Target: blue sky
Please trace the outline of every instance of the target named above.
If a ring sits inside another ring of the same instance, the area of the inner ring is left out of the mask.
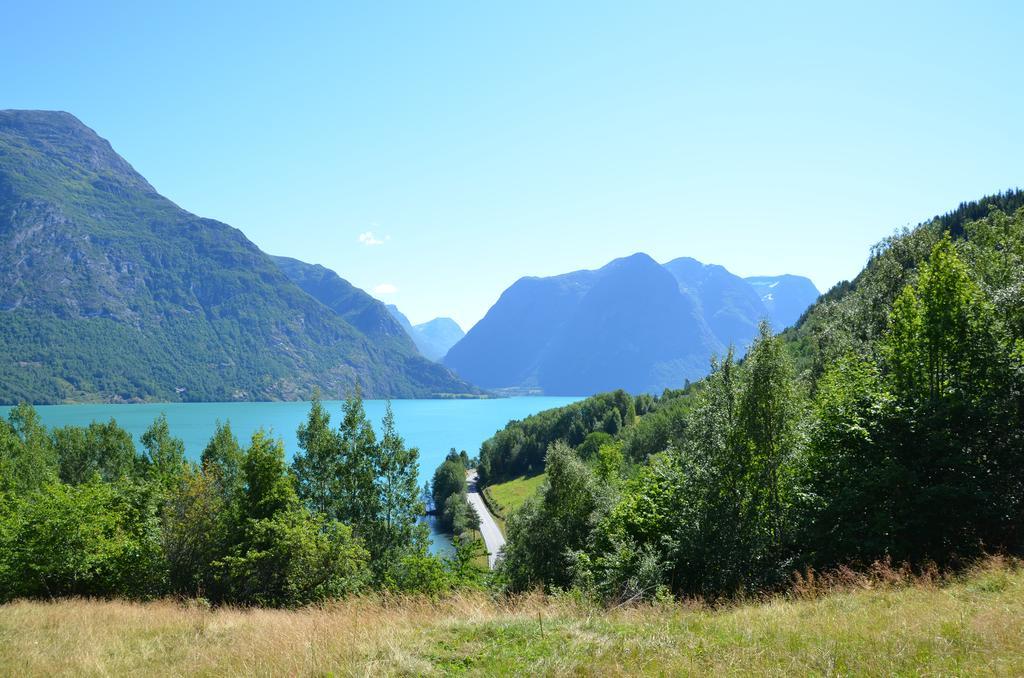
[[[780,3],[775,6],[741,3],[280,3],[39,3],[7,3],[0,29],[0,108],[62,109],[73,113],[102,135],[163,193],[190,211],[235,225],[266,251],[323,264],[404,310],[414,322],[448,314],[469,328],[516,278],[599,266],[614,258],[643,250],[661,261],[685,255],[720,264],[741,275],[799,273],[824,289],[861,269],[871,245],[893,231],[982,195],[1024,183],[1024,11],[1022,3]]]

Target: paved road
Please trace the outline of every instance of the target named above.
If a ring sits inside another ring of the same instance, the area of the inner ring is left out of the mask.
[[[477,487],[477,475],[475,470],[467,472],[467,499],[476,511],[480,519],[480,530],[488,552],[489,568],[494,569],[500,553],[505,543],[505,539],[493,517],[487,508]]]

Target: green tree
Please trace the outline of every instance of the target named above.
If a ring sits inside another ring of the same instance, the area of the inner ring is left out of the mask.
[[[143,464],[150,479],[168,493],[173,492],[184,475],[187,463],[185,459],[183,441],[171,435],[166,416],[161,413],[140,438],[144,449]]]
[[[292,477],[288,474],[284,459],[284,449],[280,439],[274,439],[261,429],[254,433],[242,466],[245,487],[242,503],[243,519],[258,520],[271,517],[280,512],[292,509],[298,502]]]
[[[606,443],[599,448],[596,458],[594,469],[599,480],[605,484],[614,485],[618,483],[620,476],[621,469],[624,463],[623,448],[621,441],[614,441]]]
[[[764,526],[773,549],[782,549],[789,507],[791,482],[788,475],[797,449],[801,402],[790,361],[780,340],[772,334],[768,322],[762,321],[756,338],[746,359],[747,378],[738,413],[744,442],[748,448],[746,463],[748,476],[749,500],[755,504],[748,508],[748,518],[756,520]]]
[[[23,493],[38,489],[58,476],[58,467],[56,454],[49,436],[35,409],[29,405],[22,403],[11,409],[8,415],[8,421],[0,424],[0,485],[0,492],[5,490],[17,493]]]
[[[459,455],[453,451],[435,471],[430,487],[432,503],[442,528],[458,535],[461,531],[456,531],[456,523],[463,510],[466,500],[467,485],[466,476],[466,469]]]
[[[911,473],[897,457],[894,442],[900,436],[899,421],[901,414],[876,365],[867,357],[848,354],[828,367],[821,379],[814,401],[808,447],[799,464],[803,557],[814,566],[825,568],[841,564],[866,565],[898,552],[897,501],[911,490]]]
[[[51,436],[58,461],[60,479],[71,484],[79,484],[85,482],[95,474],[106,481],[113,481],[134,476],[138,465],[138,458],[131,434],[119,427],[112,418],[108,423],[92,422],[87,428],[68,426],[53,430]]]
[[[943,562],[954,556],[975,553],[983,543],[998,543],[1005,539],[1007,501],[995,497],[1007,493],[1013,495],[1015,458],[1012,429],[1019,416],[1012,404],[1012,367],[993,309],[947,235],[933,246],[929,259],[921,265],[917,282],[904,288],[893,308],[889,330],[881,347],[894,392],[907,424],[901,435],[891,436],[898,461],[913,477],[897,516],[898,556],[917,561],[928,558]]]
[[[362,539],[372,537],[373,529],[381,510],[381,500],[377,485],[377,457],[379,450],[374,430],[366,416],[360,391],[356,389],[345,401],[339,434],[341,441],[342,456],[337,470],[338,478],[336,493],[334,518],[353,527],[355,534]]]
[[[162,514],[162,546],[169,565],[171,589],[177,594],[191,596],[204,596],[216,601],[223,597],[214,563],[227,554],[233,540],[241,538],[244,526],[239,524],[237,498],[226,492],[216,465],[210,463],[200,468],[187,468],[180,483],[166,500]]]
[[[339,468],[342,458],[342,441],[339,433],[330,429],[330,416],[323,406],[318,393],[314,393],[309,413],[306,421],[300,424],[297,437],[301,451],[294,456],[293,463],[299,496],[312,511],[322,513],[329,516],[335,516],[339,514],[338,499]]]
[[[376,538],[379,545],[374,556],[384,564],[388,566],[396,562],[404,552],[426,549],[428,535],[426,526],[419,521],[425,510],[419,496],[418,481],[419,468],[417,448],[406,448],[404,441],[397,431],[390,401],[386,406],[377,458],[381,508],[380,523]]]
[[[573,582],[574,554],[587,549],[592,531],[611,507],[611,494],[597,480],[592,472],[565,442],[556,442],[550,447],[546,462],[547,481],[534,496],[509,519],[505,556],[500,565],[500,573],[511,590],[524,590],[539,584],[551,587],[569,587]]]
[[[201,455],[201,468],[214,482],[221,497],[227,504],[236,501],[242,488],[242,465],[246,455],[231,429],[230,422],[222,423],[218,421],[213,435]]]
[[[340,596],[359,590],[367,581],[368,555],[350,527],[320,514],[312,514],[301,504],[284,460],[284,450],[280,440],[272,440],[261,430],[254,434],[243,465],[244,492],[241,504],[243,525],[241,537],[224,557],[213,564],[217,572],[218,585],[229,602],[273,606],[295,606]]]

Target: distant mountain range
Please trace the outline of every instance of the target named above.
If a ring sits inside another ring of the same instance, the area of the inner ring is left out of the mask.
[[[412,339],[422,355],[432,360],[439,361],[446,355],[449,349],[465,336],[465,332],[453,319],[446,317],[439,317],[421,324],[412,325],[406,316],[393,304],[386,307]]]
[[[288,399],[307,397],[314,386],[333,398],[359,383],[368,397],[422,397],[480,393],[446,368],[419,355],[413,343],[383,305],[324,268],[264,254],[239,231],[223,223],[194,216],[163,197],[99,136],[67,112],[0,111],[0,403],[82,401]]]
[[[722,353],[730,343],[742,353],[757,331],[760,320],[766,317],[778,331],[793,323],[819,295],[809,279],[792,276],[741,278],[716,265],[707,265],[687,257],[660,264],[644,253],[612,261],[597,271],[584,270],[546,278],[523,277],[506,290],[482,320],[448,352],[443,362],[463,377],[485,388],[537,391],[553,395],[584,395],[622,387],[632,392],[661,392],[665,387],[676,388],[707,373],[711,356]]]

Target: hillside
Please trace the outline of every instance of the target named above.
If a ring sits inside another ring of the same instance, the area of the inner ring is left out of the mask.
[[[890,311],[899,292],[910,282],[914,281],[933,244],[946,232],[961,245],[966,239],[965,226],[988,216],[994,209],[1011,216],[1024,206],[1024,190],[1011,190],[960,203],[957,208],[920,224],[912,229],[902,229],[872,248],[867,264],[853,280],[841,282],[825,293],[804,312],[798,323],[782,332],[782,339],[801,370],[808,370],[812,379],[819,378],[829,363],[844,352],[854,351],[872,354],[877,350],[872,345],[879,340],[887,329]],[[1021,307],[1020,286],[1009,279],[1000,281],[1009,290],[988,289],[988,293],[997,295],[1004,312],[1011,312],[1014,306]],[[985,248],[998,249],[1008,256],[1021,244],[1008,228],[1001,242],[981,243]],[[1024,328],[1011,326],[1005,329],[1020,334]],[[1017,275],[1019,280],[1024,271],[1019,269]]]
[[[393,317],[405,330],[415,343],[420,353],[431,360],[440,361],[447,353],[465,334],[461,327],[451,318],[439,317],[423,323],[413,325],[403,313],[393,304],[386,307]]]
[[[24,400],[40,403],[83,401],[286,399],[305,397],[314,386],[337,396],[358,382],[369,396],[409,397],[473,392],[473,388],[399,341],[383,342],[359,329],[359,312],[336,314],[301,289],[238,230],[220,222],[196,217],[163,197],[97,134],[68,113],[40,111],[0,111],[0,403]]]
[[[875,578],[849,576],[845,582],[806,587],[800,595],[711,609],[695,603],[639,605],[609,610],[564,598],[527,597],[506,600],[472,592],[437,600],[360,598],[292,611],[216,608],[170,602],[137,603],[102,601],[17,602],[0,607],[0,664],[18,676],[85,675],[442,675],[461,674],[484,675],[1019,675],[1024,672],[1024,572],[994,561],[950,582],[909,582],[897,573],[881,570]]]
[[[417,351],[416,346],[404,327],[395,319],[384,304],[339,276],[335,272],[320,265],[309,264],[289,257],[271,256],[272,260],[290,280],[315,299],[330,309],[378,345],[390,345],[406,354]]]
[[[643,253],[613,261],[596,271],[580,271],[547,278],[522,278],[505,291],[483,319],[444,357],[444,363],[467,379],[486,388],[539,390],[552,395],[577,395],[622,388],[634,393],[657,393],[666,388],[677,388],[708,373],[710,358],[732,343],[741,353],[755,336],[760,319],[773,316],[754,286],[720,266],[706,265],[691,258],[680,258],[661,265]],[[779,293],[787,312],[792,305],[808,306],[818,294],[808,279],[791,276],[808,284],[814,295],[808,295],[806,286],[786,287]],[[779,321],[795,320],[790,313],[780,313]]]

